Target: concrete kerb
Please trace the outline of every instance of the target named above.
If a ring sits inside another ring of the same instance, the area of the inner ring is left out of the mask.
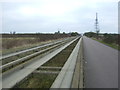
[[[54,82],[51,87],[51,89],[54,88],[70,88],[71,86],[73,76],[75,68],[77,58],[79,49],[80,48],[80,44],[82,39],[80,39],[77,44],[73,51],[69,57],[67,61],[63,67],[61,71]]]

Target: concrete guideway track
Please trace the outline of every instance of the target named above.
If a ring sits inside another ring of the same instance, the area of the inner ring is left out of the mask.
[[[64,38],[64,39],[56,41],[51,42],[43,45],[38,46],[28,49],[20,51],[6,55],[0,56],[0,60],[11,57],[12,56],[13,56],[23,53],[27,52],[38,49],[39,48],[40,48],[51,45],[59,43],[68,39],[70,38]]]
[[[24,78],[26,77],[31,73],[42,65],[46,62],[50,60],[50,59],[56,55],[68,46],[76,40],[79,38],[77,38],[73,40],[60,48],[50,53],[44,57],[40,59],[35,61],[35,62],[28,65],[23,68],[23,69],[15,71],[15,72],[9,75],[6,75],[6,76],[1,79],[3,80],[0,80],[0,83],[2,83],[2,87],[0,87],[1,88],[9,88],[13,87],[13,86]]]
[[[84,36],[83,37],[83,44],[84,52],[85,66],[84,64],[85,72],[85,88],[118,88],[118,51],[112,48],[102,44],[96,41],[91,39]]]
[[[72,85],[73,76],[75,71],[75,68],[77,60],[78,53],[80,48],[80,43],[81,45],[82,38],[80,38],[77,44],[72,52],[67,60],[59,74],[53,83],[51,87],[51,89],[52,90],[52,88],[70,88]],[[78,79],[79,81],[79,78]]]

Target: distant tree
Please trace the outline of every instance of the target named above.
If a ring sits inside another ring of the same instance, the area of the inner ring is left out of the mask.
[[[16,34],[15,30],[13,33],[14,34]]]
[[[10,33],[11,34],[12,34],[11,30]]]
[[[88,32],[84,33],[85,36],[90,37],[96,37],[98,35],[96,33],[92,32]]]
[[[54,33],[56,34],[60,34],[60,31],[56,32]]]
[[[66,34],[64,31],[63,34]]]
[[[58,31],[58,34],[60,34],[60,31]]]
[[[76,36],[80,34],[76,32],[71,32],[71,36]]]
[[[107,43],[116,43],[117,39],[115,35],[111,34],[108,34],[107,33],[103,34],[104,36],[103,41]]]

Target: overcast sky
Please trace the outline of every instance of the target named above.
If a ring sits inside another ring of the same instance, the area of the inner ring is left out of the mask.
[[[118,33],[118,1],[120,0],[35,0],[30,2],[30,0],[25,2],[21,0],[22,1],[17,2],[13,0],[10,2],[7,1],[9,0],[2,0],[0,4],[1,6],[2,12],[2,32],[5,33],[13,32],[14,31],[18,33],[37,33],[35,32],[44,33],[53,33],[59,30],[61,31],[59,32],[77,32],[82,33],[90,31],[95,31],[95,21],[96,11],[98,14],[98,18],[99,22],[100,32],[105,33],[105,32],[110,33]]]

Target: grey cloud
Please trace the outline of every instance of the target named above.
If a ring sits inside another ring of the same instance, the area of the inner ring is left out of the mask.
[[[35,5],[39,6],[43,4],[29,3],[5,3],[1,6],[3,6],[3,32],[8,32],[12,31],[21,32],[54,32],[58,30],[58,28],[61,28],[61,32],[67,32],[76,31],[81,33],[82,32],[91,31],[95,31],[94,27],[95,19],[95,13],[98,12],[99,14],[99,20],[101,32],[116,32],[117,34],[117,18],[118,20],[117,13],[117,3],[110,2],[103,2],[99,3],[95,4],[97,5],[92,6],[92,4],[87,4],[83,7],[79,7],[74,10],[70,12],[66,13],[66,15],[62,16],[45,16],[37,15],[33,17],[26,17],[19,15],[16,11],[17,8],[27,5],[31,5],[35,6]]]

